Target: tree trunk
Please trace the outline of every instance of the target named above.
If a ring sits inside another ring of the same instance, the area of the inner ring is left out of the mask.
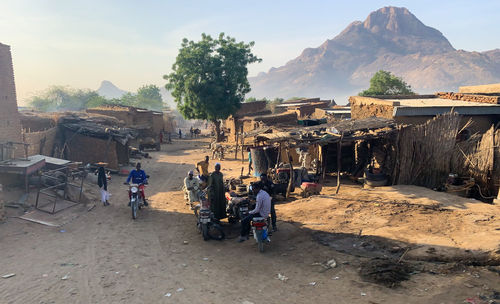
[[[216,134],[215,133],[216,142],[221,142],[221,137],[220,130],[221,132],[220,126],[220,122],[219,120],[215,120],[211,122],[214,124],[215,128],[215,132]]]

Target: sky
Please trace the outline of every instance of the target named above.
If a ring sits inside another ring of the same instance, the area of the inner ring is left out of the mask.
[[[304,48],[320,46],[325,40],[333,38],[352,22],[365,20],[369,13],[385,6],[406,7],[425,24],[440,30],[456,49],[471,51],[484,51],[500,47],[500,28],[497,17],[500,7],[499,0],[453,1],[420,0],[406,1],[352,0],[348,1],[320,0],[296,1],[292,0],[254,1],[214,0],[210,1],[130,0],[113,1],[99,0],[74,1],[70,0],[0,0],[0,43],[11,45],[18,101],[22,105],[32,96],[53,85],[62,85],[78,88],[97,89],[102,80],[109,80],[121,89],[134,92],[142,85],[148,84],[165,85],[162,76],[169,73],[183,38],[199,40],[202,32],[216,37],[221,31],[241,41],[255,41],[253,52],[264,61],[249,66],[249,77],[268,70],[272,67],[278,67],[300,55]]]

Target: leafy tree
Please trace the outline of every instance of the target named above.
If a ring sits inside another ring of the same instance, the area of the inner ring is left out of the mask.
[[[161,96],[159,87],[155,85],[145,85],[138,89],[136,99],[136,103],[138,107],[142,107],[153,110],[162,110],[163,104],[162,96]]]
[[[218,39],[214,39],[209,35],[203,33],[201,41],[195,42],[184,38],[180,49],[172,68],[173,72],[163,77],[167,82],[166,87],[172,94],[179,110],[185,119],[199,119],[212,121],[216,128],[217,140],[220,141],[220,120],[226,118],[237,111],[244,100],[244,95],[250,91],[250,87],[247,77],[248,73],[247,64],[262,61],[250,52],[255,42],[246,43],[239,42],[223,33],[219,35]]]
[[[91,104],[99,105],[107,100],[103,97],[99,96],[97,92],[90,90],[74,89],[69,87],[59,86],[52,86],[37,95],[33,96],[29,102],[31,106],[41,111],[76,110],[74,111],[85,109]]]
[[[394,75],[387,71],[380,70],[374,74],[374,75],[370,80],[370,88],[359,93],[360,96],[386,95],[414,95],[415,93],[411,90],[411,86],[406,83],[402,78]]]

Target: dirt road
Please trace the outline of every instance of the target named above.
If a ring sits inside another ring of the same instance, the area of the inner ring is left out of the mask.
[[[185,140],[164,146],[164,152],[154,153],[152,159],[142,161],[144,169],[151,175],[150,184],[146,191],[151,201],[151,207],[140,211],[138,219],[133,222],[127,204],[126,190],[121,177],[114,176],[110,186],[112,206],[104,207],[99,204],[92,211],[83,213],[78,218],[58,228],[44,226],[12,218],[0,226],[0,275],[15,273],[13,277],[0,280],[0,303],[248,303],[461,303],[468,298],[491,294],[500,284],[498,274],[479,267],[446,268],[448,273],[424,271],[414,275],[399,288],[392,289],[365,282],[357,274],[362,258],[338,252],[313,240],[310,225],[306,228],[297,223],[292,223],[293,217],[287,216],[288,222],[278,222],[280,230],[273,237],[264,254],[259,253],[253,240],[240,244],[236,242],[237,230],[227,227],[229,235],[226,241],[203,241],[195,228],[194,216],[185,204],[180,190],[183,179],[194,164],[206,154],[204,142]],[[240,162],[222,162],[225,175],[237,175]],[[323,272],[314,263],[326,261],[333,258],[337,261],[338,267]],[[277,280],[278,273],[289,278],[285,281]]]

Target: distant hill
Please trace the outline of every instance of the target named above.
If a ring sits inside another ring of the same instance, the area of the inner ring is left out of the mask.
[[[384,7],[370,14],[364,22],[356,21],[350,24],[347,28],[334,38],[326,41],[319,47],[305,49],[300,56],[277,68],[272,68],[266,73],[261,73],[255,77],[249,78],[252,90],[249,96],[270,98],[277,97],[306,96],[327,98],[352,95],[369,87],[369,80],[377,70],[383,69],[402,77],[419,93],[432,93],[438,91],[457,90],[458,86],[500,82],[500,49],[483,52],[469,52],[455,49],[441,32],[424,24],[406,8],[392,7]]]
[[[100,86],[97,90],[98,94],[109,99],[122,97],[123,95],[127,93],[127,91],[122,90],[115,86],[112,82],[105,80],[103,81],[102,81]]]

